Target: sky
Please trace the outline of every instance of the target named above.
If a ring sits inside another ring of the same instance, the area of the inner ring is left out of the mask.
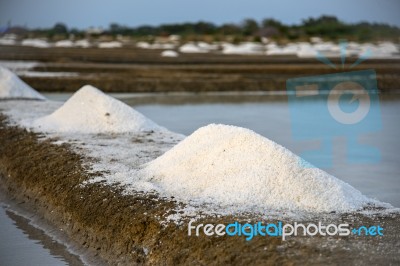
[[[323,14],[334,15],[346,22],[357,22],[361,21],[380,22],[400,26],[400,0],[244,0],[203,0],[199,1],[187,0],[66,0],[0,0],[0,26],[5,26],[10,21],[12,25],[27,26],[31,28],[42,27],[51,27],[58,22],[62,22],[71,28],[104,27],[108,27],[110,23],[116,23],[127,26],[156,25],[167,23],[207,21],[219,24],[230,22],[238,23],[246,18],[253,18],[259,20],[266,18],[274,18],[288,24],[298,24],[304,19],[310,17],[317,17]]]

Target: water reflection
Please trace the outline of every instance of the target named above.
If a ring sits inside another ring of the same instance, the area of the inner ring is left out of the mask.
[[[43,266],[47,265],[51,266],[58,265],[69,265],[78,266],[83,264],[79,257],[68,252],[67,248],[63,245],[55,241],[41,230],[31,225],[29,220],[16,214],[10,210],[7,206],[3,205],[0,209],[0,264],[9,266],[30,265],[39,265]]]

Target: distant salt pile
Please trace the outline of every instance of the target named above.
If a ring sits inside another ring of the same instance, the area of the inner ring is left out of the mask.
[[[32,126],[43,131],[56,132],[96,133],[117,133],[159,130],[164,128],[159,126],[129,106],[105,94],[93,86],[87,85],[76,92],[67,102],[52,114],[38,119],[33,122]]]
[[[74,47],[74,43],[70,40],[59,40],[61,41],[57,41],[55,44],[55,47],[63,47],[65,48]]]
[[[357,210],[369,203],[379,203],[364,196],[356,189],[340,180],[317,168],[304,168],[299,163],[300,158],[282,146],[247,129],[231,126],[211,124],[198,130],[160,157],[147,164],[142,171],[147,180],[155,184],[161,192],[175,197],[181,200],[217,204],[224,208],[229,206],[241,210],[283,210],[317,212],[341,212]]]
[[[166,50],[162,52],[161,55],[163,57],[178,57],[179,55],[176,51],[170,50]]]
[[[143,49],[165,49],[169,50],[177,48],[176,47],[176,45],[172,43],[164,43],[156,42],[152,44],[145,42],[138,42],[137,44],[136,42],[136,47]]]
[[[0,45],[15,45],[16,43],[16,36],[8,34],[8,35],[7,37],[7,33],[5,36],[1,37],[0,38]]]
[[[11,71],[4,67],[0,66],[0,99],[10,99],[14,98],[29,99],[39,99],[44,100],[45,98],[39,93],[32,88],[27,84],[20,79]]]
[[[137,44],[136,42],[136,47],[144,49],[149,49],[151,45],[152,44],[150,44],[146,42],[138,42]]]
[[[219,49],[219,45],[216,43],[210,44],[206,42],[200,42],[202,41],[198,42],[197,41],[197,46],[202,49],[208,51],[217,50]]]
[[[48,48],[52,46],[47,42],[47,41],[39,39],[24,39],[21,43],[22,46],[29,46],[39,48]]]
[[[74,45],[77,47],[84,48],[89,48],[91,45],[89,41],[85,39],[80,40],[76,41]]]
[[[266,55],[296,55],[298,50],[298,46],[295,44],[290,44],[288,45],[283,47],[275,46],[277,45],[267,47],[267,50]]]
[[[263,45],[255,43],[247,42],[238,45],[228,44],[223,44],[223,48],[222,53],[225,54],[232,54],[251,55],[259,55],[263,53],[264,49]]]
[[[121,42],[116,41],[113,41],[109,42],[102,42],[98,44],[98,47],[101,48],[106,48],[110,49],[115,48],[121,48],[123,46]]]
[[[207,53],[210,52],[206,49],[200,47],[193,43],[187,43],[178,48],[181,53]]]

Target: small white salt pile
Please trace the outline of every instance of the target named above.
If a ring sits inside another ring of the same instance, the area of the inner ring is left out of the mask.
[[[21,43],[22,46],[29,46],[39,48],[47,48],[51,47],[51,43],[50,45],[46,40],[36,39],[24,39]]]
[[[81,40],[77,40],[74,45],[75,45],[75,47],[85,48],[89,48],[91,46],[91,42],[90,44],[89,40],[83,39]]]
[[[179,55],[176,51],[170,50],[164,50],[166,51],[162,51],[161,56],[164,57],[178,57]]]
[[[11,71],[4,67],[0,66],[0,99],[11,99],[15,98],[26,99],[39,99],[44,100],[45,98],[39,93],[32,88],[27,84],[20,79]]]
[[[66,102],[57,110],[51,114],[33,121],[32,126],[42,131],[55,132],[95,133],[118,133],[160,130],[164,129],[129,106],[116,99],[105,94],[98,89],[90,85],[86,85],[79,90]]]
[[[202,48],[198,46],[194,43],[187,43],[179,47],[179,52],[184,53],[207,53],[210,52],[206,49]]]
[[[201,128],[196,131],[162,156],[149,163],[142,169],[142,173],[146,180],[156,185],[161,192],[187,202],[208,203],[215,204],[223,208],[228,207],[243,211],[261,210],[265,212],[269,210],[281,210],[315,212],[341,212],[357,210],[369,203],[379,203],[366,197],[350,185],[317,168],[306,168],[300,164],[300,158],[285,148],[270,140],[248,129],[232,126],[212,124]]]
[[[61,41],[57,41],[54,45],[56,47],[61,47],[65,48],[74,47],[74,45],[73,41],[69,40],[59,40]]]
[[[264,50],[264,49],[263,45],[256,43],[249,42],[245,42],[238,45],[230,44],[222,44],[223,48],[222,53],[225,54],[232,54],[251,55],[259,55],[263,54]]]
[[[102,42],[98,44],[98,47],[101,48],[105,48],[109,49],[116,48],[121,48],[123,46],[121,42],[116,41],[113,41],[109,42]]]

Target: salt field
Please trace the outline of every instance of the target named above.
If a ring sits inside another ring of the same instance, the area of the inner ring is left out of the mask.
[[[275,4],[229,3],[223,6],[216,2],[209,8],[206,3],[179,3],[178,13],[171,10],[176,3],[158,3],[156,12],[152,3],[77,3],[73,1],[63,8],[51,2],[39,9],[40,3],[23,13],[29,4],[5,3],[0,10],[5,19],[0,22],[0,227],[0,265],[13,265],[343,265],[399,265],[400,169],[398,137],[400,133],[400,29],[394,3],[363,3],[368,9],[347,1],[345,10],[340,3],[323,5],[318,18],[318,5],[298,5],[292,10],[274,10]],[[217,14],[218,19],[197,15],[205,6],[207,15]],[[39,14],[42,25],[32,23],[32,19]],[[227,19],[234,8],[241,14]],[[151,5],[147,14],[140,6]],[[358,10],[349,17],[346,11]]]

